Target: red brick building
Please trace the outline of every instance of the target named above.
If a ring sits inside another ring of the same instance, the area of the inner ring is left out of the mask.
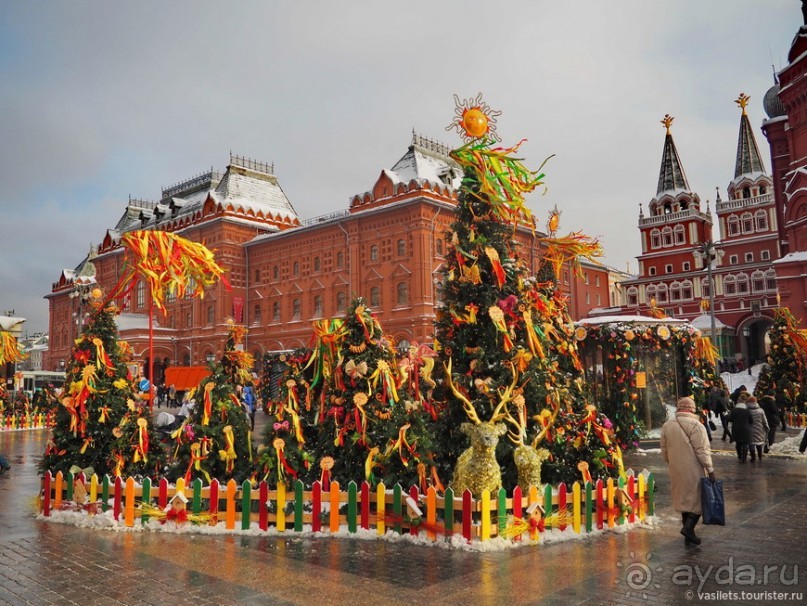
[[[390,335],[398,342],[430,342],[433,338],[433,322],[441,291],[440,270],[447,250],[446,233],[454,217],[461,170],[448,156],[449,148],[415,134],[403,158],[381,173],[369,192],[353,196],[346,210],[301,222],[269,166],[233,156],[224,174],[208,172],[163,190],[159,203],[130,199],[119,222],[74,270],[64,270],[49,295],[51,347],[45,367],[57,369],[67,363],[71,344],[87,311],[83,308],[81,293],[91,284],[113,285],[121,271],[123,252],[119,244],[121,234],[134,229],[161,229],[207,244],[227,273],[232,290],[219,283],[207,291],[204,298],[169,301],[167,315],[155,319],[155,357],[183,365],[196,365],[219,356],[227,336],[227,318],[249,327],[245,347],[259,360],[266,351],[286,350],[310,344],[313,320],[342,315],[354,297],[363,296]],[[571,298],[572,316],[584,317],[591,308],[609,304],[608,269],[587,262],[579,279],[565,267],[560,286]],[[147,355],[149,297],[144,285],[139,285],[118,321],[121,336],[132,344],[138,360]],[[522,258],[537,272],[541,255],[538,233],[525,228],[517,231]]]

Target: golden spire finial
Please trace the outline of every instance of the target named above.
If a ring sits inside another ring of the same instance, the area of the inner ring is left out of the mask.
[[[668,114],[665,114],[664,118],[661,120],[661,124],[665,126],[666,130],[666,134],[670,135],[670,128],[674,118]]]
[[[746,107],[751,97],[744,93],[740,93],[739,97],[735,101],[742,110],[742,114],[745,115],[746,113]]]

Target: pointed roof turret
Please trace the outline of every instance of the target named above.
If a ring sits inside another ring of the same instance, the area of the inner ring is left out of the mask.
[[[674,118],[667,113],[661,123],[666,129],[664,147],[657,189],[657,196],[663,192],[686,191],[690,191],[687,179],[685,174],[675,145],[670,130]]]
[[[750,97],[742,92],[735,101],[742,111],[740,124],[735,169],[735,179],[743,175],[749,175],[759,173],[765,173],[765,168],[761,158],[746,110],[747,105]]]

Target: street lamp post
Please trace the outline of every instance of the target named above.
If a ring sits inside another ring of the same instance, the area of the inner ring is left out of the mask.
[[[713,263],[720,257],[722,257],[723,252],[719,245],[710,240],[706,242],[700,242],[696,244],[696,249],[694,256],[704,261],[706,265],[709,288],[710,335],[717,347],[721,358],[722,358],[722,343],[718,340],[716,332],[716,323],[714,309],[714,294]]]

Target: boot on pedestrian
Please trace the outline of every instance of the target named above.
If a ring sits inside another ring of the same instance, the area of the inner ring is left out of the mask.
[[[685,545],[693,544],[696,545],[701,545],[701,540],[695,533],[695,528],[701,515],[688,512],[684,512],[682,515],[683,523],[683,527],[680,532],[685,538]]]

